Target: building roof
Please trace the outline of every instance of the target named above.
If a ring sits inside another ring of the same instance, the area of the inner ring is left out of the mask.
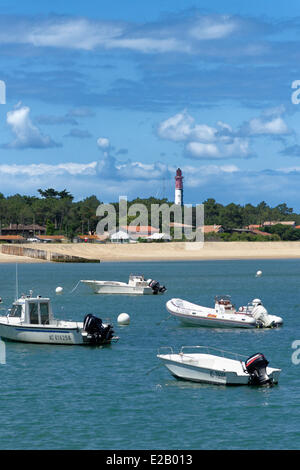
[[[19,235],[0,235],[0,240],[10,240],[21,241],[25,241],[27,240],[23,237]]]
[[[168,225],[171,227],[187,228],[194,228],[194,226],[192,225],[185,224],[176,222],[172,222]]]
[[[122,226],[121,228],[125,230],[129,233],[143,233],[147,234],[152,233],[158,233],[159,231],[160,230],[156,228],[151,226],[142,226],[139,225],[135,226]]]
[[[108,237],[109,239],[109,234],[107,233],[105,233],[101,235],[94,234],[92,235],[89,234],[85,235],[77,235],[77,238],[84,240],[97,240],[102,241],[107,239]]]
[[[130,237],[129,237],[128,233],[127,233],[123,231],[119,231],[117,232],[116,232],[110,235],[110,238],[114,240],[120,239],[124,239],[129,240]]]
[[[198,226],[198,230],[204,231],[202,232],[204,233],[212,233],[210,232],[218,233],[222,227],[222,225],[204,225],[199,227]]]
[[[252,230],[251,231],[251,232],[257,235],[268,236],[266,237],[270,236],[268,237],[272,236],[272,234],[258,230],[254,229]]]
[[[169,235],[165,233],[156,233],[152,234],[153,235],[147,237],[148,240],[169,240],[171,239],[170,235]]]

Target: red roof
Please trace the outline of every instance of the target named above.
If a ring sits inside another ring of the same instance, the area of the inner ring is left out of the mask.
[[[220,225],[205,225],[201,227],[199,227],[203,233],[212,233],[210,232],[218,233],[220,230],[222,226]]]
[[[43,240],[57,240],[55,239],[60,240],[65,239],[66,237],[62,235],[36,235],[36,238]]]
[[[141,226],[137,225],[139,226],[122,226],[121,228],[125,230],[130,233],[158,233],[159,231],[160,230],[151,226]]]
[[[258,230],[252,230],[252,232],[258,235],[268,236],[272,236],[272,234]]]
[[[109,236],[109,234],[105,233],[101,235],[93,234],[95,235],[77,235],[78,238],[85,240],[85,239],[90,240],[104,240],[108,238]]]
[[[23,237],[19,235],[0,235],[0,240],[20,240],[18,241],[25,240],[23,241],[27,240]]]

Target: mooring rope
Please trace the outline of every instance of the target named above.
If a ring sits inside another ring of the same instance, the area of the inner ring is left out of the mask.
[[[76,290],[78,286],[81,282],[81,280],[79,280],[75,287],[72,289],[70,293],[72,293]]]

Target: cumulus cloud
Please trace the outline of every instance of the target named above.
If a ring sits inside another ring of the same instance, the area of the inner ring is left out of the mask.
[[[11,142],[2,146],[8,148],[24,149],[27,148],[48,148],[61,146],[61,144],[56,143],[51,137],[42,133],[38,127],[33,124],[30,118],[30,108],[26,106],[22,106],[8,112],[6,121],[15,137],[15,139]]]
[[[206,142],[211,142],[216,139],[217,129],[212,127],[205,124],[200,124],[196,125],[195,120],[192,116],[191,117],[185,109],[183,112],[178,113],[162,122],[160,124],[158,128],[158,134],[161,138],[177,142],[192,140],[193,139]]]
[[[253,136],[282,136],[287,135],[292,133],[284,119],[286,111],[285,105],[281,105],[276,107],[267,109],[263,111],[259,117],[255,117],[244,123],[240,128],[240,134],[244,135]]]
[[[284,135],[290,133],[289,129],[282,117],[278,116],[271,119],[261,118],[255,118],[250,120],[248,124],[248,131],[249,135]]]
[[[173,116],[160,123],[156,132],[160,138],[169,140],[175,142],[180,142],[184,143],[184,151],[186,156],[191,158],[212,160],[217,159],[242,158],[248,158],[252,155],[249,141],[245,138],[236,135],[229,124],[219,121],[215,127],[204,124],[196,124],[195,119],[185,110]]]
[[[104,150],[108,150],[110,147],[110,143],[109,139],[104,137],[101,137],[97,139],[97,144],[100,149]]]

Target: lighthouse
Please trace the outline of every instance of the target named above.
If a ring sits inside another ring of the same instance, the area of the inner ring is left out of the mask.
[[[175,181],[175,204],[178,205],[183,205],[183,179],[182,172],[180,168],[178,168],[176,172]]]

